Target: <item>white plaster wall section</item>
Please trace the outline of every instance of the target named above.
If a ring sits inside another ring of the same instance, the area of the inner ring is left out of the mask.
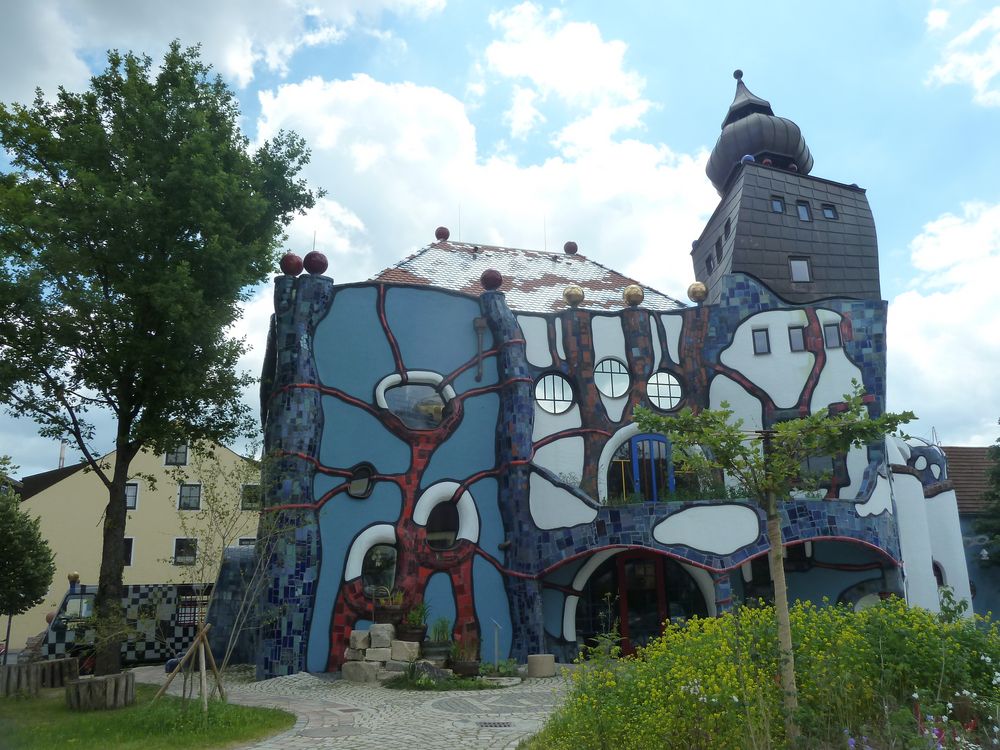
[[[540,408],[536,404],[534,408],[534,415],[532,441],[536,442],[547,436],[566,430],[582,427],[579,405],[575,404],[568,410],[560,414],[552,414]]]
[[[893,493],[889,478],[879,475],[871,495],[866,502],[855,504],[855,511],[859,517],[877,516],[884,512],[893,513],[893,508],[892,503]]]
[[[565,481],[569,482],[568,477],[575,477],[577,482],[583,477],[585,453],[585,444],[582,436],[573,436],[557,440],[536,450],[532,461],[534,465],[545,468]]]
[[[650,331],[650,335],[653,351],[653,356],[652,371],[655,372],[658,370],[661,360],[662,352],[659,333],[659,329],[657,324],[655,315],[650,314],[649,319]]]
[[[766,392],[778,408],[790,408],[796,404],[814,364],[814,355],[808,351],[791,352],[787,328],[805,326],[808,320],[803,310],[773,310],[756,314],[747,319],[736,329],[731,345],[721,352],[720,361],[725,365],[743,374],[754,384]],[[757,329],[767,329],[770,347],[770,354],[754,354],[753,331]]]
[[[715,599],[715,591],[714,582],[710,573],[704,569],[685,563],[680,563],[680,565],[685,571],[691,575],[698,587],[705,601],[709,618],[717,616],[717,607]]]
[[[720,504],[691,507],[677,512],[653,526],[653,539],[665,545],[681,544],[702,551],[720,555],[728,555],[755,542],[760,536],[760,523],[757,513],[749,507],[735,504]]]
[[[709,393],[710,409],[720,409],[722,402],[728,402],[736,418],[743,418],[743,430],[761,430],[763,423],[762,418],[763,406],[757,398],[746,391],[740,384],[723,374],[716,374],[711,380]]]
[[[606,442],[599,457],[598,472],[598,501],[603,504],[607,501],[607,478],[611,460],[618,448],[632,437],[639,434],[639,427],[634,423],[630,423],[616,431]]]
[[[526,343],[525,347],[526,357],[529,363],[538,367],[547,367],[553,364],[548,339],[548,319],[538,316],[518,315],[517,320]]]
[[[680,364],[680,357],[679,353],[681,336],[683,327],[683,317],[679,314],[664,314],[659,317],[664,327],[667,349],[667,353],[673,363]]]
[[[934,612],[939,610],[937,586],[932,567],[931,535],[927,512],[927,504],[923,494],[923,487],[917,478],[908,474],[893,474],[892,491],[895,504],[904,574],[904,582],[907,602],[912,606],[920,606]]]
[[[593,522],[598,511],[570,492],[553,484],[536,472],[531,472],[529,484],[529,508],[535,525],[542,530],[565,528]]]
[[[377,384],[375,392],[375,400],[377,405],[382,408],[387,408],[385,397],[385,392],[389,389],[402,383],[403,379],[398,372],[385,377]],[[443,380],[443,376],[435,372],[414,370],[406,372],[407,384],[423,384],[435,386]],[[455,396],[455,391],[451,385],[447,385],[441,392],[441,396],[446,402],[452,400]]]
[[[563,325],[561,316],[556,316],[553,322],[555,333],[555,337],[556,351],[559,358],[564,361],[566,360],[566,356],[563,343]]]
[[[842,499],[857,499],[869,461],[867,447],[851,447],[848,452],[846,458],[846,467],[850,483],[840,489],[838,497]]]
[[[591,320],[593,349],[595,365],[603,359],[610,357],[617,359],[627,366],[626,348],[621,316],[594,315]],[[611,398],[600,392],[601,398],[610,421],[616,422],[620,421],[628,400],[627,395],[619,398]],[[630,388],[636,384],[631,383]]]
[[[414,507],[413,516],[414,523],[425,527],[431,512],[439,503],[450,502],[460,486],[457,482],[443,481],[430,486],[422,493]],[[469,491],[464,491],[456,503],[459,519],[457,538],[466,539],[474,543],[478,542],[480,528],[478,512],[473,498]]]
[[[827,409],[829,404],[843,401],[844,396],[853,392],[852,379],[862,384],[863,378],[861,370],[849,360],[843,346],[832,348],[826,347],[826,361],[812,396],[810,408],[813,413]],[[821,309],[816,312],[821,326],[832,323],[839,324],[842,317],[839,313]]]
[[[903,440],[895,436],[890,435],[885,438],[886,456],[886,462],[889,466],[896,464],[906,464],[910,453],[910,449]]]
[[[617,549],[601,550],[594,554],[583,564],[574,577],[572,584],[572,589],[581,592],[595,570],[608,559],[621,551]],[[566,640],[572,642],[576,640],[576,630],[575,625],[577,608],[579,596],[571,595],[566,598],[564,606],[563,627],[563,635]]]
[[[956,601],[968,601],[967,616],[971,616],[973,612],[967,562],[958,513],[956,494],[954,490],[949,490],[926,500],[928,525],[934,532],[931,538],[931,547],[932,557],[943,568],[945,584],[952,588]]]
[[[354,540],[349,551],[345,568],[345,581],[349,581],[361,576],[363,561],[368,551],[373,547],[380,544],[394,545],[396,541],[395,528],[390,524],[377,524],[364,529]]]

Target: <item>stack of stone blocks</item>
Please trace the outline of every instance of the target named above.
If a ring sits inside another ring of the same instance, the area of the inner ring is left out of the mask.
[[[395,639],[395,626],[391,624],[374,624],[367,630],[354,630],[350,633],[348,646],[345,652],[345,661],[342,668],[342,675],[345,680],[356,682],[373,682],[391,673],[397,673],[405,671],[409,665],[418,661],[420,657],[420,643]]]

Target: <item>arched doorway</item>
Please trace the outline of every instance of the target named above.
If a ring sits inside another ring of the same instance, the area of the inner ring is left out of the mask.
[[[623,653],[632,653],[662,632],[662,625],[666,620],[677,621],[697,615],[708,616],[708,609],[701,591],[693,577],[674,559],[648,550],[630,550],[618,554],[604,562],[590,577],[582,592],[577,606],[576,625],[577,639],[580,644],[593,643],[596,635],[608,631],[617,623]]]

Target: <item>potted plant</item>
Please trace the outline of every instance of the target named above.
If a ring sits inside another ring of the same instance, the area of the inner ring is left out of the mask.
[[[404,593],[397,589],[389,589],[385,587],[377,587],[373,592],[374,605],[373,610],[373,622],[378,623],[386,623],[397,625],[402,621],[405,613],[403,602]]]
[[[396,630],[397,638],[402,641],[423,642],[427,629],[426,621],[429,608],[427,604],[421,601],[410,608]]]
[[[444,661],[448,659],[451,651],[451,625],[449,619],[442,616],[434,621],[430,629],[430,639],[422,645],[423,655],[425,659]]]
[[[462,639],[453,642],[451,652],[451,667],[455,675],[466,677],[475,677],[479,675],[480,668],[479,647],[479,640],[477,636],[466,634]]]

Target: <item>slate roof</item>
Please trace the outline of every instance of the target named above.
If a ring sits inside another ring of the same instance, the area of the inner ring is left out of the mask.
[[[982,495],[989,487],[987,475],[990,464],[988,457],[989,447],[941,447],[948,459],[948,477],[953,483],[956,493],[959,513],[977,513],[985,510],[986,504]]]
[[[20,495],[22,500],[26,500],[86,467],[85,463],[79,463],[23,477]]]
[[[505,293],[508,306],[517,312],[551,312],[567,309],[562,294],[567,285],[576,284],[584,290],[585,300],[579,307],[594,310],[621,310],[626,306],[622,297],[625,286],[638,283],[643,289],[645,296],[641,307],[648,310],[667,311],[686,307],[681,302],[578,254],[558,253],[448,241],[433,243],[373,277],[373,281],[431,286],[474,295],[481,294],[480,275],[487,269],[496,269],[504,277],[500,290]]]

